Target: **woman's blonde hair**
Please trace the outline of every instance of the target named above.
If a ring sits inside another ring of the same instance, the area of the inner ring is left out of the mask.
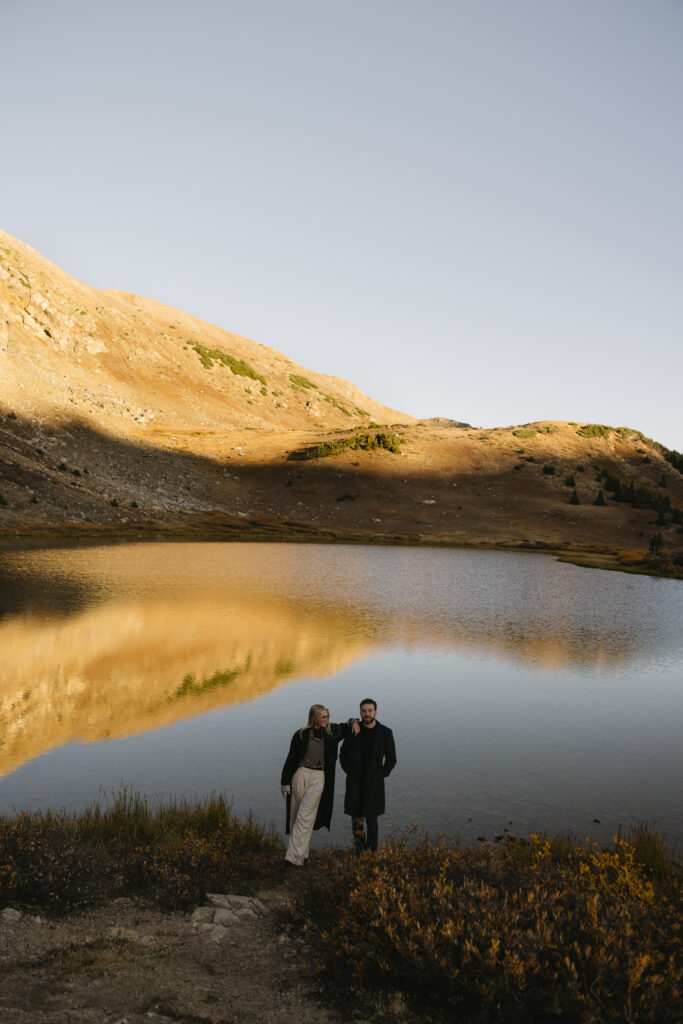
[[[308,724],[302,728],[320,728],[320,721],[321,715],[325,712],[329,713],[329,709],[325,706],[321,704],[314,704],[309,708]],[[330,732],[329,721],[325,731]]]

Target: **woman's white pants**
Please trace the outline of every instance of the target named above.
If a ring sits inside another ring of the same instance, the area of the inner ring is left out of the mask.
[[[308,857],[310,840],[324,786],[324,771],[301,767],[294,774],[291,785],[290,824],[290,836],[285,859],[300,867]]]

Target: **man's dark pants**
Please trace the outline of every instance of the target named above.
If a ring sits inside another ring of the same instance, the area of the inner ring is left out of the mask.
[[[352,817],[352,823],[353,835],[356,852],[360,853],[365,850],[376,851],[378,846],[378,820],[376,815],[372,817]],[[367,820],[367,838],[365,834],[365,823]]]

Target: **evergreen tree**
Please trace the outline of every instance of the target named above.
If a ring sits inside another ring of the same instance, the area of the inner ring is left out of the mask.
[[[579,505],[580,501],[576,489],[574,489],[570,498],[569,504],[575,505]]]
[[[567,476],[564,482],[566,486],[571,487],[575,487],[575,479],[573,475],[568,475],[570,476]]]
[[[604,494],[602,489],[599,489],[598,494],[594,503],[597,506],[605,506],[606,504]]]
[[[625,503],[633,504],[636,498],[636,494],[635,487],[633,481],[630,481],[628,485],[621,490],[621,500],[627,502]]]
[[[658,531],[650,537],[649,548],[650,553],[657,555],[661,552],[663,544],[662,534]]]

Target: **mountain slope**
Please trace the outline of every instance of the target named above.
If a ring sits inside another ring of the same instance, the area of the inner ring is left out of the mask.
[[[0,534],[177,533],[194,536],[371,541],[557,549],[610,564],[683,575],[683,458],[633,429],[554,421],[480,430],[453,419],[435,418],[422,424],[372,401],[348,383],[303,369],[279,353],[146,299],[87,288],[8,236],[1,236],[0,251]]]
[[[11,411],[31,417],[72,418],[117,435],[139,437],[153,424],[167,428],[207,428],[306,429],[316,425],[323,429],[367,423],[372,419],[414,421],[372,400],[349,382],[305,369],[275,350],[148,299],[116,291],[100,291],[79,282],[16,239],[0,231],[0,374],[3,404]]]

